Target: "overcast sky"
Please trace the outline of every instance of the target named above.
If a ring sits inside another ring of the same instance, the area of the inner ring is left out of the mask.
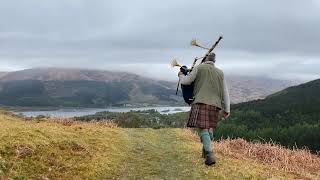
[[[196,38],[205,45],[209,46],[216,41],[219,35],[223,35],[224,39],[215,51],[217,55],[217,66],[224,70],[226,74],[233,74],[265,76],[276,78],[311,80],[320,77],[320,0],[303,0],[226,0],[222,1],[214,0],[160,0],[156,1],[148,0],[122,1],[110,0],[1,0],[0,5],[0,71],[10,71],[38,67],[68,67],[128,71],[160,79],[175,80],[177,71],[168,67],[173,58],[178,58],[182,64],[190,65],[194,57],[203,55],[206,51],[190,46],[191,39]]]

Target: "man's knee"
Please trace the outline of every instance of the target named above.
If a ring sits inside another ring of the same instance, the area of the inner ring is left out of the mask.
[[[205,133],[209,132],[209,129],[199,129],[199,133],[202,134],[200,133]]]
[[[208,134],[210,137],[211,141],[213,141],[213,129],[211,128],[209,129],[201,129],[197,130],[200,131],[198,133],[200,137],[205,134]]]

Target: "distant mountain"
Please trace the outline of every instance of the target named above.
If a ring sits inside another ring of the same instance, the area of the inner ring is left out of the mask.
[[[284,89],[291,86],[296,85],[300,82],[298,82],[285,80],[280,80],[261,77],[243,76],[238,76],[232,75],[234,76],[226,76],[228,86],[230,90],[231,102],[234,104],[242,102],[246,102],[252,100],[265,98],[266,96]]]
[[[119,81],[117,82],[124,81],[139,81],[154,82],[154,80],[142,77],[131,73],[123,72],[118,72],[98,70],[77,69],[59,68],[36,68],[34,69],[29,69],[8,73],[0,79],[0,81],[6,81],[25,80],[29,80],[52,81],[76,81],[80,80],[91,81],[95,81],[112,82]]]
[[[0,104],[11,106],[60,106],[83,107],[95,107],[114,106],[127,104],[127,105],[147,103],[148,104],[169,104],[182,103],[181,98],[175,96],[175,91],[169,82],[156,81],[133,74],[122,72],[101,71],[95,70],[71,69],[47,68],[39,69],[30,69],[9,73],[0,79]]]
[[[98,107],[124,105],[162,104],[171,105],[184,104],[181,97],[175,95],[176,82],[161,81],[143,77],[132,73],[95,70],[53,68],[38,68],[0,74],[0,104],[11,106],[56,106],[89,107]],[[238,76],[227,76],[229,88],[230,86],[231,102],[235,103],[247,101],[255,99],[260,99],[272,93],[292,85],[292,82],[286,81],[263,78]]]
[[[6,72],[0,72],[0,78],[6,75],[8,73]]]

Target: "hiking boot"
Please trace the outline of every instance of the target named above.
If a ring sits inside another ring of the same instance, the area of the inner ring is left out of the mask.
[[[210,152],[205,151],[206,156],[205,159],[206,157],[205,163],[206,165],[211,166],[215,164],[216,162],[215,156],[214,155],[212,151]]]

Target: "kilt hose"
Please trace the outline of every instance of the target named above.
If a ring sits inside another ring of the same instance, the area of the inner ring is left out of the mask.
[[[190,111],[189,118],[187,125],[187,127],[196,128],[207,129],[211,128],[214,130],[216,129],[219,119],[219,112],[221,109],[217,107],[210,105],[198,103],[194,104],[193,103]]]

